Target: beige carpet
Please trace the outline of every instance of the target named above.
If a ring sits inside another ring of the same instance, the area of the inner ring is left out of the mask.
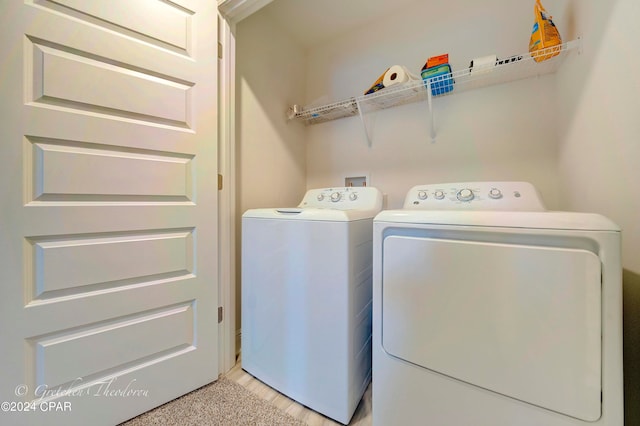
[[[241,425],[264,426],[278,425],[291,426],[305,426],[305,424],[251,393],[242,386],[223,377],[216,382],[203,387],[126,422],[119,426],[174,425],[229,426]]]

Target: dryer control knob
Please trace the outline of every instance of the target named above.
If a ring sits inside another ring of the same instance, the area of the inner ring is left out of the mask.
[[[341,196],[342,195],[338,192],[335,192],[331,194],[331,200],[332,202],[336,202],[340,200]]]
[[[319,201],[321,201],[325,198],[324,194],[320,194],[317,196],[317,200]]]
[[[458,200],[463,201],[471,201],[474,197],[473,191],[469,189],[461,189],[457,194],[457,196]]]
[[[436,199],[440,200],[444,199],[445,195],[443,191],[438,190],[438,191],[435,192],[434,195]]]
[[[419,191],[418,194],[418,198],[422,200],[426,199],[427,197],[427,192],[425,191]]]
[[[358,197],[356,193],[351,193],[349,197],[349,198],[351,201],[355,201]]]
[[[489,197],[493,199],[498,199],[502,198],[502,194],[500,190],[495,188],[492,188],[489,192]]]

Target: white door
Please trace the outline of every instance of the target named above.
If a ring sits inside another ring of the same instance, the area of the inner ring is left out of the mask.
[[[0,362],[0,401],[7,401],[0,413],[0,424],[116,424],[217,379],[217,135],[217,19],[215,0],[29,0],[2,2],[0,34],[0,200]]]

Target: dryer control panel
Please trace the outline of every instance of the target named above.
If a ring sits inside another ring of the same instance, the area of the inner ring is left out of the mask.
[[[377,188],[371,187],[333,187],[308,190],[298,207],[303,208],[324,208],[340,210],[380,210],[382,205],[382,194]]]
[[[417,185],[410,189],[405,198],[403,209],[426,210],[494,210],[517,211],[546,211],[538,192],[533,185],[527,182],[460,182],[454,183]]]

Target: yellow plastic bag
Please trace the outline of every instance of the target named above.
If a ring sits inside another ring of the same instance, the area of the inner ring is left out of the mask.
[[[384,88],[385,87],[383,83],[385,75],[389,69],[389,67],[375,82],[367,91],[365,91],[364,95],[367,95],[375,92]]]
[[[558,30],[552,20],[552,16],[549,16],[539,0],[537,0],[534,9],[535,19],[529,45],[529,51],[536,62],[540,62],[552,58],[560,53],[562,41]],[[559,46],[556,48],[552,47]]]

